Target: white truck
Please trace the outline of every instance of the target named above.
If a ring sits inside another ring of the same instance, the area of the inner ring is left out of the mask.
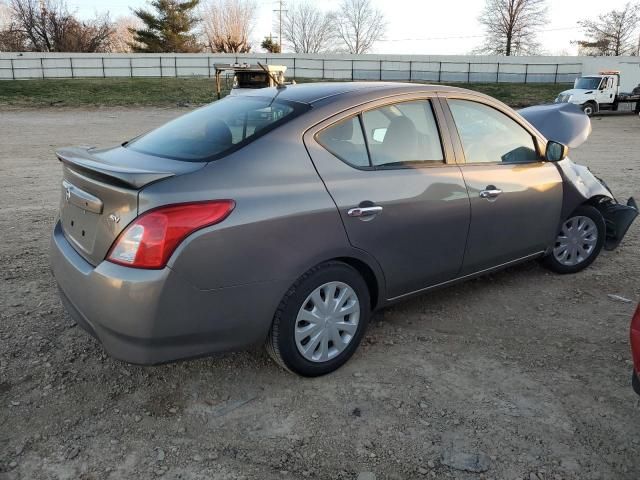
[[[640,85],[633,89],[633,93],[624,93],[620,92],[620,71],[602,71],[595,75],[586,75],[576,79],[574,84],[574,88],[561,92],[555,100],[555,103],[572,103],[581,107],[585,114],[590,116],[600,111],[607,110],[617,111],[620,104],[625,103],[631,103],[631,109],[637,113],[640,113]]]

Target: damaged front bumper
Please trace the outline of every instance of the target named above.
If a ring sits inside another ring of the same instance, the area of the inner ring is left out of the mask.
[[[626,234],[630,226],[638,215],[638,205],[632,196],[627,201],[626,206],[615,201],[608,201],[602,202],[597,205],[605,220],[606,228],[606,236],[604,246],[605,250],[613,250],[618,246]]]

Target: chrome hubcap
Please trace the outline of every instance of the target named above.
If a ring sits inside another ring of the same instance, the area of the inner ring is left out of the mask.
[[[307,298],[300,309],[296,319],[295,328],[295,339],[298,350],[305,359],[315,362],[325,362],[334,358],[342,352],[352,340],[356,332],[358,326],[360,310],[359,300],[354,290],[347,284],[340,282],[328,282],[315,289]]]
[[[568,266],[574,266],[585,261],[594,251],[598,238],[598,233],[597,228],[593,220],[584,216],[576,216],[569,219],[562,225],[561,230],[557,237],[553,253],[556,260],[563,265]]]

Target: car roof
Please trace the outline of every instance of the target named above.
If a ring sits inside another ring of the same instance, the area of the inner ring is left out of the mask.
[[[379,95],[383,96],[404,93],[431,91],[446,92],[467,92],[479,95],[478,92],[472,92],[465,89],[443,85],[435,85],[416,83],[388,82],[374,81],[357,81],[355,82],[323,82],[288,85],[278,88],[274,87],[255,90],[247,96],[271,97],[276,95],[279,99],[312,105],[327,99],[338,96],[342,99],[351,96],[360,96],[365,92],[371,95]]]

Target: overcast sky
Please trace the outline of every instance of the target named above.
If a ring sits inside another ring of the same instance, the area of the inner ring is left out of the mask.
[[[384,13],[388,23],[386,39],[377,43],[371,53],[406,54],[468,54],[482,41],[482,30],[477,20],[484,4],[484,0],[372,0]],[[540,39],[545,52],[550,55],[577,54],[576,48],[571,42],[582,37],[577,21],[595,16],[608,10],[622,7],[628,0],[549,0],[549,24],[540,33]],[[96,12],[109,11],[113,18],[131,14],[131,7],[146,5],[146,0],[67,0],[68,6],[83,17],[90,17]],[[256,0],[258,4],[258,16],[253,35],[254,44],[259,45],[259,39],[277,31],[275,22],[278,14],[272,11],[279,6],[277,0]],[[321,9],[334,9],[340,0],[313,0]],[[287,0],[290,4],[296,0]]]

